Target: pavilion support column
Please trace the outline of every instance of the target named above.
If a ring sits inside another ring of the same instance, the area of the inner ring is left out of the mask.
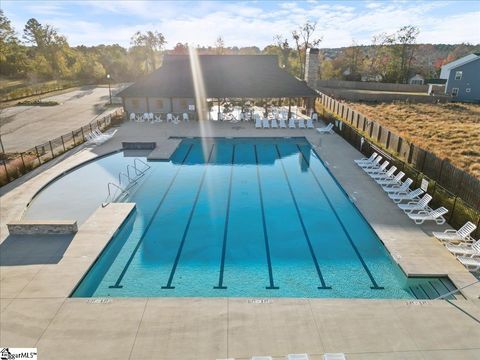
[[[147,111],[147,113],[150,113],[149,98],[147,97],[145,97],[146,101]]]
[[[288,119],[292,118],[291,117],[291,98],[288,98]]]
[[[170,113],[174,114],[173,113],[173,98],[170,97],[169,99],[170,101]]]
[[[217,120],[221,120],[221,112],[220,110],[221,100],[220,98],[216,99],[218,100],[217,105],[218,103],[217,116]]]

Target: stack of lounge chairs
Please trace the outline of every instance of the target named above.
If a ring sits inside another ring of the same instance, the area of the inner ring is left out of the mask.
[[[102,144],[112,138],[115,134],[117,130],[115,130],[111,133],[107,134],[102,133],[98,128],[85,135],[86,141],[90,144],[98,145]]]
[[[283,128],[283,129],[287,128],[287,122],[283,116],[273,117],[271,119],[267,118],[261,118],[259,114],[255,114],[255,128],[259,129],[264,128],[262,129],[273,128]],[[297,123],[299,129],[314,129],[313,121],[311,118],[306,120],[302,118],[296,119],[292,117],[288,120],[288,128],[293,129],[297,128]]]
[[[422,224],[426,221],[433,221],[440,225],[446,223],[445,215],[448,211],[445,207],[441,207],[434,209],[429,206],[433,196],[426,193],[421,188],[413,189],[409,189],[414,180],[408,178],[402,181],[405,175],[401,170],[396,174],[397,169],[394,165],[389,168],[390,164],[388,160],[384,160],[378,153],[374,152],[369,158],[354,160],[357,165],[365,171],[375,182],[381,186],[391,200],[412,220],[417,224]],[[446,244],[446,248],[453,254],[471,271],[480,271],[480,240],[475,241],[470,235],[477,228],[473,223],[467,222],[460,230],[447,230],[443,233],[433,232],[434,236]]]

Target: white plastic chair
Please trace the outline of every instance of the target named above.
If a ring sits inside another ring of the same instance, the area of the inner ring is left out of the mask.
[[[130,112],[130,117],[129,115],[130,121],[135,121],[136,119],[136,114],[132,112],[131,114]]]
[[[473,242],[473,238],[469,235],[477,228],[476,225],[469,221],[463,225],[460,229],[456,230],[452,229],[446,230],[443,232],[434,232],[432,233],[434,237],[441,241],[448,242]]]
[[[255,122],[255,128],[258,129],[262,128],[262,122],[260,118],[258,117],[256,117]]]
[[[278,123],[277,119],[273,118],[271,121],[271,128],[278,128],[279,126],[278,127]]]
[[[295,129],[296,127],[295,123],[295,119],[294,118],[290,118],[288,123],[288,127],[291,129]]]
[[[333,133],[333,127],[334,127],[333,123],[329,123],[328,125],[322,128],[316,128],[316,131],[320,133]]]
[[[404,172],[400,171],[396,176],[391,179],[377,180],[375,181],[381,186],[392,186],[401,185],[401,181],[405,174]]]
[[[312,120],[313,119],[307,119],[306,126],[308,129],[313,129],[314,127]]]
[[[279,120],[279,126],[280,128],[284,128],[288,127],[286,125],[285,119],[281,118]]]
[[[156,123],[162,122],[161,115],[162,114],[157,114],[159,115],[155,115],[154,118],[153,122]]]
[[[318,114],[314,112],[313,114],[312,112],[311,120],[316,121],[318,121]]]
[[[401,193],[388,193],[389,198],[393,200],[394,203],[401,203],[402,201],[419,200],[421,195],[424,193],[423,189],[419,188],[415,189],[415,190],[405,193],[399,192]]]
[[[428,194],[425,194],[420,200],[416,201],[412,201],[408,203],[404,204],[398,204],[398,207],[406,213],[412,212],[415,211],[424,210],[428,211],[433,209],[428,207],[428,205],[432,199],[432,196]]]
[[[417,213],[407,213],[407,216],[411,219],[417,224],[422,224],[426,221],[434,221],[438,224],[440,225],[446,223],[446,219],[442,216],[449,212],[448,211],[445,207],[441,207],[439,208],[434,210],[428,211],[422,210],[424,211],[420,211]]]
[[[413,182],[413,180],[409,178],[407,178],[402,184],[398,185],[383,185],[382,188],[385,192],[393,194],[402,194],[406,195],[407,194],[411,191],[410,187]]]
[[[355,163],[360,164],[364,164],[373,163],[373,162],[378,155],[378,153],[374,152],[369,158],[365,158],[354,160]]]
[[[464,257],[460,256],[456,258],[471,272],[476,272],[480,270],[480,259],[473,258],[469,257]]]
[[[189,122],[189,117],[188,113],[183,113],[182,115],[184,123],[185,122]]]
[[[262,127],[265,128],[263,129],[270,128],[269,122],[268,118],[264,118],[262,121]]]
[[[305,124],[305,120],[302,118],[301,117],[298,121],[298,127],[301,128],[305,129],[306,128]]]
[[[454,255],[469,257],[480,257],[480,240],[477,240],[475,243],[471,244],[460,244],[462,245],[447,244],[445,245],[448,250]]]

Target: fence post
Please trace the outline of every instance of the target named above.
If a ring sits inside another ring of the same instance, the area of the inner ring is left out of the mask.
[[[24,171],[26,171],[26,169],[25,162],[23,157],[23,153],[20,153],[21,160],[23,165]]]
[[[387,150],[389,148],[391,133],[389,130],[387,134],[386,146]]]
[[[90,132],[93,132],[92,128],[92,124],[90,122],[89,126],[90,128]]]
[[[72,131],[72,139],[73,137],[74,146],[76,146],[75,137],[74,131]]]
[[[450,222],[451,221],[453,217],[456,204],[458,196],[455,196],[455,198],[451,213],[450,212],[450,216],[448,222]]]
[[[3,162],[2,160],[4,167],[7,179],[7,182],[10,182],[11,181],[10,178],[7,168],[5,159],[3,159]]]
[[[63,135],[61,136],[62,144],[64,152],[66,152],[66,150],[64,140]]]
[[[35,146],[36,153],[39,163],[39,165],[43,164],[41,163],[41,159],[39,154],[37,146]]]
[[[50,140],[49,143],[52,155],[52,160],[55,156],[53,150],[52,144]]]

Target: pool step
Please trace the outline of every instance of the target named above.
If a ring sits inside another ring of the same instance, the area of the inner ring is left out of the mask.
[[[448,278],[444,277],[443,278],[431,279],[417,282],[416,284],[408,287],[408,291],[417,299],[435,299],[439,297],[447,294],[452,291],[456,290],[455,286]],[[455,293],[444,297],[444,299],[454,300],[459,299],[464,299],[464,296],[459,293]]]

